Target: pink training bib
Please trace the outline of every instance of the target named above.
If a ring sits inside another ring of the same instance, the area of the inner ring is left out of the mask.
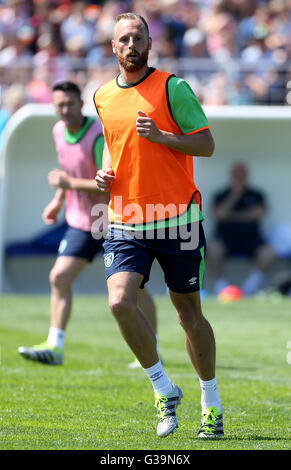
[[[62,170],[66,171],[71,177],[89,179],[94,179],[98,169],[96,165],[94,154],[94,144],[97,138],[102,132],[102,126],[94,120],[81,139],[76,144],[71,144],[66,142],[64,133],[65,129],[65,123],[60,120],[55,125],[53,129],[53,136],[55,141],[59,164]],[[104,193],[96,193],[78,190],[66,190],[66,206],[65,215],[67,223],[72,227],[85,231],[91,231],[91,226],[95,219],[91,214],[92,207],[96,204],[108,204],[108,195]]]

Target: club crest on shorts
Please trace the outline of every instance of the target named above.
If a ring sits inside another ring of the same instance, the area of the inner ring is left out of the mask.
[[[64,252],[67,247],[68,243],[66,239],[62,239],[64,240],[61,240],[58,250],[59,255],[60,254]]]
[[[104,262],[106,268],[107,266],[107,268],[111,266],[113,262],[114,258],[114,254],[115,253],[112,252],[108,253],[104,258]]]

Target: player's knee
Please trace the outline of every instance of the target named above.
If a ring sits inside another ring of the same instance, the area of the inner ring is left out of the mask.
[[[112,294],[109,298],[109,305],[110,309],[113,314],[117,319],[121,319],[124,317],[128,317],[128,316],[131,312],[135,310],[134,305],[134,304],[128,296],[124,294],[120,293]]]
[[[177,312],[177,316],[179,323],[185,331],[195,328],[198,326],[200,321],[202,317],[202,314],[201,309],[197,309],[195,306],[191,306],[187,305],[185,306],[181,306]]]
[[[51,286],[57,288],[62,289],[70,287],[70,282],[69,282],[65,272],[53,268],[50,273],[49,278],[49,279]]]

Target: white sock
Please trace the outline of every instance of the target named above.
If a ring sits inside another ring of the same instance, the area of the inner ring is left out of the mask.
[[[56,347],[60,349],[63,349],[64,345],[65,334],[65,330],[53,327],[50,327],[48,336],[47,341],[48,344],[54,347]]]
[[[173,390],[173,386],[166,374],[164,370],[160,360],[155,364],[155,365],[149,368],[144,369],[145,372],[149,378],[152,384],[155,393],[164,396],[168,395]]]
[[[217,390],[216,376],[212,380],[206,381],[199,379],[200,381],[201,390],[202,392],[201,399],[202,413],[206,408],[211,407],[216,407],[219,412],[221,411],[221,403]]]
[[[258,269],[253,269],[245,281],[242,287],[243,292],[247,295],[251,295],[255,293],[259,288],[261,285],[263,281],[264,275],[262,271]]]

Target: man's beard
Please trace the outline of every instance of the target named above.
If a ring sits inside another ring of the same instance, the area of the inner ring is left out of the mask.
[[[148,62],[149,48],[148,46],[147,48],[144,52],[140,54],[135,51],[134,52],[138,55],[135,61],[133,62],[122,56],[117,52],[117,58],[120,65],[123,68],[128,72],[136,72],[143,68],[147,63]]]

